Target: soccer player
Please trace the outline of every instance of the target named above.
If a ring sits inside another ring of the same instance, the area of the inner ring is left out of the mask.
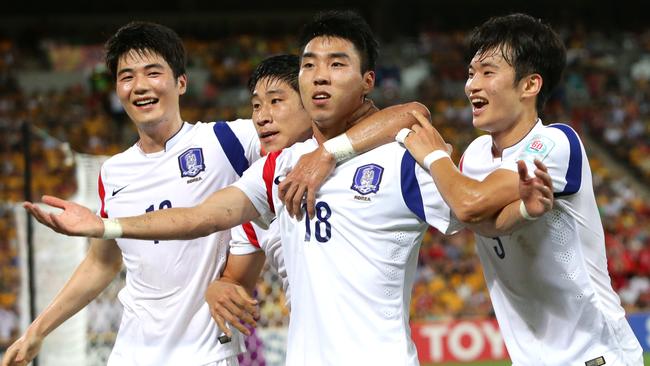
[[[171,29],[157,24],[136,22],[122,27],[106,44],[106,63],[116,80],[116,90],[122,104],[138,130],[140,140],[126,151],[111,158],[102,167],[98,185],[101,204],[100,214],[104,217],[132,215],[174,207],[197,205],[211,193],[234,182],[252,161],[260,157],[260,145],[257,133],[250,119],[224,123],[185,123],[180,116],[179,98],[186,91],[185,52],[181,39]],[[218,232],[196,240],[168,241],[106,240],[92,239],[88,254],[59,294],[27,330],[6,352],[2,365],[24,364],[35,357],[45,336],[95,298],[120,270],[123,262],[127,270],[126,286],[118,295],[125,309],[116,342],[108,365],[227,365],[236,363],[236,355],[244,351],[242,337],[236,334],[229,343],[219,344],[218,339],[221,331],[211,319],[209,308],[202,297],[209,283],[217,278],[225,263],[230,237],[229,232]],[[267,140],[297,141],[311,135],[311,120],[303,118],[295,120],[291,127],[272,131],[261,137]],[[382,128],[400,129],[391,122],[408,115],[406,122],[414,120],[404,111],[412,109],[410,105],[404,105],[382,115],[392,117]],[[363,147],[354,133],[350,131],[349,141],[357,147]],[[370,109],[366,102],[359,112]]]
[[[213,317],[228,336],[232,334],[223,321],[229,322],[233,326],[248,335],[250,331],[240,323],[239,317],[252,326],[256,325],[257,302],[250,295],[254,289],[262,269],[265,259],[278,271],[288,302],[289,298],[287,276],[283,258],[278,223],[274,220],[266,230],[253,223],[247,223],[233,229],[228,260],[222,276],[208,287],[205,298],[210,305]],[[248,86],[251,93],[252,119],[259,135],[263,151],[269,152],[279,151],[296,143],[307,140],[312,134],[310,129],[307,134],[296,139],[284,138],[276,138],[276,132],[295,128],[295,124],[311,126],[311,119],[302,105],[298,87],[298,73],[300,65],[300,57],[293,55],[280,55],[267,58],[258,65],[250,78]]]
[[[418,365],[416,350],[409,336],[408,308],[420,241],[429,224],[444,232],[449,231],[449,210],[438,194],[432,179],[400,144],[393,142],[340,163],[316,196],[315,217],[291,218],[278,197],[278,184],[304,153],[313,151],[327,139],[338,135],[357,122],[353,118],[363,106],[365,97],[374,88],[374,69],[378,46],[364,20],[352,12],[329,12],[320,15],[303,29],[301,65],[299,79],[302,102],[313,121],[314,136],[311,140],[271,154],[252,165],[239,182],[215,193],[197,207],[160,210],[136,217],[102,220],[81,206],[50,197],[43,198],[46,203],[65,209],[61,215],[45,214],[34,205],[26,203],[25,207],[43,223],[65,234],[110,237],[129,237],[148,240],[198,237],[255,219],[266,225],[277,215],[291,294],[292,315],[289,329],[287,365],[339,365],[343,364]]]
[[[530,168],[535,160],[542,161],[548,168],[555,197],[555,209],[536,219],[531,215],[527,224],[509,235],[501,236],[477,235],[477,251],[481,261],[495,312],[510,356],[514,365],[642,365],[642,350],[626,320],[619,298],[611,286],[607,266],[603,230],[591,183],[592,177],[587,156],[577,133],[566,124],[544,125],[539,117],[546,100],[559,81],[566,62],[565,48],[555,32],[542,22],[524,14],[514,14],[493,18],[474,30],[470,38],[471,59],[465,92],[472,106],[474,126],[489,133],[474,140],[463,154],[458,169],[444,156],[445,143],[437,131],[420,117],[422,123],[405,140],[406,146],[418,161],[427,165],[443,197],[460,220],[471,226],[489,216],[517,198],[517,160],[523,160]],[[528,216],[526,208],[521,206],[522,215]],[[426,155],[433,157],[424,163]]]
[[[123,153],[113,156],[102,166],[98,184],[102,217],[129,215],[179,206],[191,206],[199,203],[217,188],[225,186],[236,180],[249,163],[259,158],[259,143],[256,132],[249,119],[225,123],[198,123],[191,125],[181,120],[179,101],[187,86],[185,51],[181,40],[173,30],[158,24],[135,22],[121,28],[106,42],[106,63],[115,80],[117,95],[138,132],[139,141]],[[6,353],[2,365],[26,364],[38,354],[42,341],[51,331],[94,299],[108,285],[124,264],[127,272],[126,285],[118,296],[125,309],[115,344],[108,361],[108,365],[236,365],[236,355],[244,351],[242,336],[234,336],[229,343],[221,344],[217,341],[220,331],[211,319],[209,310],[201,295],[209,283],[217,277],[225,262],[229,232],[218,232],[200,239],[174,242],[92,239],[87,255],[59,294]]]

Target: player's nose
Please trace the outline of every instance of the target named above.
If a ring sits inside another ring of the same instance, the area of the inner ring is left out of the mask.
[[[262,126],[272,122],[272,115],[269,109],[263,106],[262,106],[258,108],[258,110],[253,113],[253,120],[258,126]]]
[[[143,75],[136,74],[134,77],[133,89],[136,94],[143,94],[147,92],[150,88],[150,86],[149,81],[147,77]]]
[[[325,85],[329,84],[330,76],[327,67],[317,66],[316,65],[314,72],[314,85]]]

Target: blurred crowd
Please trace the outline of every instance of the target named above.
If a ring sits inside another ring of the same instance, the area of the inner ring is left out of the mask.
[[[47,40],[34,49],[22,49],[13,40],[0,40],[0,155],[0,202],[5,204],[0,214],[0,315],[4,327],[6,313],[15,313],[18,280],[15,227],[7,204],[23,201],[25,166],[21,128],[26,122],[32,132],[31,159],[33,180],[32,198],[45,193],[68,197],[76,191],[73,152],[113,155],[134,143],[137,136],[112,89],[111,80],[101,62],[101,45],[71,45]],[[564,85],[551,97],[543,117],[546,122],[566,122],[607,149],[630,173],[628,177],[615,176],[601,160],[591,159],[595,190],[605,230],[610,272],[614,286],[628,311],[650,310],[650,205],[625,182],[632,178],[650,184],[650,32],[605,34],[576,28],[560,30],[568,48],[568,66]],[[377,75],[377,87],[371,97],[379,107],[410,100],[422,101],[431,111],[433,123],[455,148],[454,158],[457,162],[461,152],[478,133],[471,125],[471,110],[463,92],[467,71],[463,43],[467,32],[423,32],[415,39],[401,39],[383,45]],[[241,35],[213,41],[186,39],[189,61],[189,93],[181,99],[182,117],[188,121],[229,120],[250,115],[246,82],[257,62],[268,55],[297,52],[295,39],[291,36],[270,39],[262,36]],[[410,312],[413,319],[431,319],[487,316],[492,312],[479,262],[475,254],[473,235],[466,230],[448,238],[432,230],[427,233],[420,252],[419,265]],[[268,325],[286,325],[287,311],[277,276],[269,271],[259,285],[262,313]],[[35,70],[84,73],[83,82],[56,89],[27,90],[21,84],[21,73]],[[0,347],[5,344],[2,337],[15,337],[15,328],[6,333],[3,326],[0,330]]]

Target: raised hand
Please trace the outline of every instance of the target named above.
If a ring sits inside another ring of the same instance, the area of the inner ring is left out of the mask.
[[[520,198],[523,202],[529,215],[534,218],[541,216],[552,209],[554,201],[552,181],[549,174],[546,166],[540,161],[535,159],[534,163],[537,168],[534,172],[535,177],[529,177],[527,166],[523,160],[517,161],[519,177],[519,186]]]
[[[303,215],[301,206],[304,200],[307,206],[307,212],[310,218],[313,218],[315,214],[315,199],[316,193],[320,188],[325,180],[330,176],[336,165],[336,162],[333,155],[326,150],[321,144],[316,150],[302,156],[292,170],[280,184],[278,188],[279,198],[283,201],[290,216],[299,218]]]
[[[432,126],[428,118],[416,111],[412,111],[412,115],[417,119],[418,124],[414,124],[411,128],[412,132],[408,134],[404,140],[404,145],[416,161],[427,170],[429,170],[429,166],[423,166],[425,156],[433,151],[438,150],[446,151],[449,155],[451,153],[452,149],[451,145],[447,144],[436,128]]]
[[[219,327],[228,337],[232,337],[232,332],[226,324],[226,322],[248,336],[250,332],[244,324],[249,324],[252,328],[257,326],[256,320],[260,318],[256,300],[249,296],[249,295],[243,286],[220,279],[211,283],[208,287],[205,294],[205,299],[209,306],[210,312],[213,318]]]
[[[72,236],[102,237],[104,230],[104,224],[101,218],[84,206],[52,196],[42,196],[43,203],[56,208],[62,209],[64,211],[58,214],[45,212],[36,205],[30,202],[24,202],[23,207],[34,217],[41,223],[49,227],[56,232]]]

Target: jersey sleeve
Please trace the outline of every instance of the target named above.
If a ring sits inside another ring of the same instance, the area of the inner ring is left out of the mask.
[[[451,212],[449,208],[438,191],[432,178],[429,173],[419,166],[415,160],[408,151],[405,151],[401,161],[400,174],[400,179],[402,196],[407,207],[422,220],[434,227],[443,234],[450,234],[458,229],[451,225]]]
[[[252,121],[245,119],[240,119],[230,122],[216,122],[213,126],[213,130],[227,157],[232,166],[239,176],[242,176],[244,171],[254,162],[260,159],[260,142]]]
[[[275,171],[275,163],[278,153],[274,152],[255,162],[249,169],[245,171],[242,177],[232,185],[240,190],[247,196],[258,212],[260,216],[252,222],[266,229],[274,218],[275,214],[273,200],[273,183]]]
[[[234,255],[247,255],[261,250],[257,233],[253,224],[249,222],[231,229],[230,253]]]
[[[99,203],[97,207],[99,207],[98,211],[95,213],[99,216],[103,218],[108,218],[105,206],[106,192],[106,188],[104,182],[104,165],[101,166],[98,178],[98,195]]]
[[[279,224],[276,219],[270,225],[268,229],[258,233],[260,247],[264,250],[268,263],[280,274],[283,279],[283,282],[286,281],[286,269],[284,265],[284,260],[281,243],[280,228]]]
[[[582,183],[583,157],[583,151],[582,144],[576,132],[566,124],[554,124],[545,127],[528,139],[522,150],[514,160],[505,162],[501,167],[517,172],[517,160],[522,160],[526,163],[530,176],[536,168],[534,164],[535,158],[541,161],[548,167],[548,172],[552,180],[554,194],[556,197],[574,194],[580,190]]]

